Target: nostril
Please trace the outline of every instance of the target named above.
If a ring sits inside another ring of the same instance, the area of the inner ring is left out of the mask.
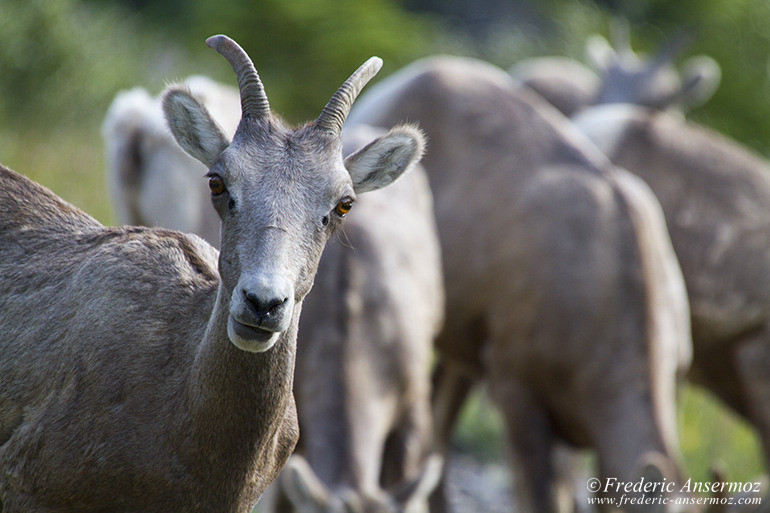
[[[260,311],[262,308],[262,304],[258,296],[252,292],[244,291],[244,295],[247,301],[255,310]]]
[[[286,300],[284,299],[274,299],[264,303],[264,309],[260,311],[261,314],[268,317],[271,315],[277,314],[281,307],[285,304]]]
[[[245,297],[258,315],[263,316],[274,314],[278,311],[280,307],[287,303],[288,298],[278,299],[280,298],[274,298],[266,300],[261,299],[258,295],[252,292],[248,292],[244,291]]]
[[[274,313],[288,301],[288,298],[283,298],[285,299],[276,300],[268,307],[267,312],[268,314],[273,313]]]

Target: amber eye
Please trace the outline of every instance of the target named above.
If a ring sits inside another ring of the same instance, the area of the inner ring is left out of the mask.
[[[224,184],[222,180],[218,175],[210,176],[209,183],[209,187],[213,195],[219,195],[225,192],[225,188]]]
[[[341,217],[344,217],[351,209],[354,201],[352,198],[346,197],[339,202],[336,206],[334,212]]]

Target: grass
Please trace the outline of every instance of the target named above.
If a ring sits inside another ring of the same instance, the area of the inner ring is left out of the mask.
[[[470,454],[480,461],[499,461],[505,459],[504,435],[504,421],[501,414],[489,398],[484,387],[477,387],[469,396],[464,406],[453,437],[453,442],[459,451]]]
[[[734,414],[702,389],[691,386],[685,386],[681,394],[679,410],[680,442],[687,470],[694,480],[707,481],[711,479],[711,466],[717,465],[729,481],[749,482],[765,471],[761,444],[755,430],[746,422]]]
[[[60,130],[48,135],[29,129],[16,131],[6,128],[0,132],[0,162],[20,173],[49,188],[64,199],[82,209],[105,224],[112,224],[113,216],[104,178],[104,149],[97,122],[92,126]]]

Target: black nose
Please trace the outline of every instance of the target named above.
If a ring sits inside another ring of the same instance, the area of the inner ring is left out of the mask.
[[[275,298],[265,299],[258,297],[258,295],[252,292],[248,292],[244,291],[245,296],[248,303],[253,310],[254,314],[258,316],[260,320],[264,320],[270,317],[281,313],[281,311],[290,298]]]

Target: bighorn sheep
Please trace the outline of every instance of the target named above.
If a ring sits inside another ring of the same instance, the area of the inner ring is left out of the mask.
[[[615,167],[553,108],[526,88],[517,87],[507,72],[469,59],[442,57],[419,61],[376,85],[359,102],[348,119],[351,126],[362,123],[387,127],[407,119],[421,123],[431,142],[423,162],[430,178],[444,263],[447,308],[445,326],[437,341],[441,358],[436,380],[435,414],[439,443],[443,445],[470,383],[487,375],[492,395],[504,413],[516,473],[516,497],[522,512],[553,512],[551,451],[557,439],[597,449],[601,475],[634,482],[651,453],[657,453],[676,476],[679,459],[675,415],[675,383],[677,371],[690,363],[689,315],[684,285],[656,199],[641,180]]]
[[[766,461],[770,461],[770,375],[767,370],[770,359],[770,165],[762,158],[726,137],[675,116],[630,105],[608,105],[587,110],[575,118],[575,123],[617,164],[636,174],[648,183],[663,207],[674,248],[682,268],[691,304],[694,356],[690,377],[710,390],[756,426],[763,441]]]
[[[443,314],[443,280],[431,196],[424,170],[419,165],[392,187],[363,196],[356,204],[356,214],[346,222],[343,239],[330,241],[321,259],[315,285],[304,304],[297,345],[297,370],[294,386],[302,435],[300,447],[310,466],[295,458],[282,482],[299,510],[321,511],[336,508],[342,500],[355,511],[418,509],[431,490],[429,485],[439,464],[426,462],[422,472],[419,467],[431,446],[429,357]],[[156,225],[172,227],[180,218],[207,219],[208,204],[201,201],[200,183],[180,178],[206,173],[201,164],[183,155],[159,121],[160,104],[141,89],[119,94],[105,117],[104,132],[110,158],[107,174],[115,184],[112,192],[118,206],[134,202],[136,209],[117,209],[119,222],[139,223],[151,218]],[[221,109],[214,115],[226,128],[233,116],[217,116],[229,110],[239,110],[237,95],[211,80],[195,77],[186,81],[204,104],[212,102]],[[342,133],[344,156],[383,133],[367,126]],[[190,230],[217,244],[211,229],[201,223],[190,223]],[[387,491],[380,488],[380,474],[386,472]]]
[[[206,43],[224,56],[237,74],[243,115],[231,143],[201,104],[183,87],[171,87],[162,100],[170,127],[182,147],[210,167],[209,180],[213,203],[221,219],[221,254],[195,236],[148,228],[107,228],[10,169],[0,169],[0,477],[0,508],[5,513],[75,510],[83,512],[248,511],[288,458],[298,437],[296,411],[291,391],[298,321],[302,303],[311,286],[323,247],[351,207],[355,194],[387,185],[417,158],[423,141],[413,130],[394,130],[343,161],[339,134],[352,101],[382,63],[374,57],[355,72],[333,96],[316,121],[294,130],[271,114],[263,86],[247,54],[229,38],[215,35]]]
[[[577,61],[564,57],[541,57],[522,60],[510,69],[512,76],[525,85],[534,90],[567,116],[572,116],[582,109],[595,105],[610,103],[632,103],[656,109],[680,111],[693,108],[704,103],[712,96],[720,81],[720,68],[712,58],[703,55],[690,58],[684,63],[682,75],[676,70],[673,61],[685,44],[684,35],[678,35],[663,45],[654,57],[646,58],[637,54],[631,49],[627,24],[615,24],[611,46],[603,37],[595,35],[586,42],[586,55],[593,69]]]

